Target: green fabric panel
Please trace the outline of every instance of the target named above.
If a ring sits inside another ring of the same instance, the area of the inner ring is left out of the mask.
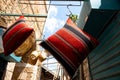
[[[92,9],[90,13],[89,17],[85,25],[83,30],[87,32],[93,36],[97,38],[99,37],[100,31],[101,33],[106,24],[111,18],[115,12],[115,11],[108,10],[104,10]]]
[[[90,52],[89,58],[90,70],[93,80],[120,80],[120,76],[119,78],[120,72],[120,14],[118,14],[117,17],[115,17],[111,24],[107,27],[99,38],[100,42],[100,44],[91,54]]]

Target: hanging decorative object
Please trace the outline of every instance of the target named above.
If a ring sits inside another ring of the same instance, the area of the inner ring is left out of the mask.
[[[76,23],[78,19],[78,15],[72,14],[70,14],[69,17],[74,23]]]
[[[25,23],[24,16],[20,16],[19,19],[6,30],[2,37],[3,39],[4,54],[7,56],[8,55],[15,51],[25,40],[29,37],[34,30],[32,29],[34,28],[28,27],[29,26]]]
[[[66,16],[68,16],[74,23],[76,23],[78,19],[78,15],[72,13],[70,9],[69,8],[70,5],[67,5],[67,8],[70,14]]]
[[[3,53],[4,51],[3,45],[2,36],[4,32],[3,28],[0,28],[0,53]]]
[[[43,51],[42,51],[40,55],[39,54],[38,59],[42,62],[46,59],[47,55],[47,53]]]
[[[38,59],[38,57],[40,54],[41,53],[37,51],[33,51],[30,55],[31,59],[33,60]]]
[[[40,61],[40,65],[42,61],[43,62],[46,58],[46,54],[41,52],[37,50],[34,51],[32,51],[32,54],[31,52],[29,59],[30,57],[29,61],[30,59],[29,63],[33,65],[35,65],[38,60]]]
[[[45,40],[40,43],[40,45],[51,53],[63,66],[71,77],[72,77],[79,66],[82,62],[94,48],[98,45],[98,41],[93,37],[89,34],[85,32],[81,29],[77,27],[75,23],[73,23],[73,22],[69,17],[66,23],[63,28],[60,29],[55,33],[49,37]]]
[[[2,38],[3,34],[5,31],[6,28],[7,30],[7,23],[5,18],[1,16],[0,17],[0,53],[3,53],[4,51]]]
[[[1,16],[0,17],[0,27],[4,29],[7,29],[7,23],[5,18]]]
[[[14,52],[14,54],[17,56],[23,56],[28,53],[29,53],[30,49],[33,49],[31,48],[35,45],[33,44],[36,44],[35,36],[35,32],[34,32],[20,45]]]

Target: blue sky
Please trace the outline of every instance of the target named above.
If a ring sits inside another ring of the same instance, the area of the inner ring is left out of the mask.
[[[65,16],[71,13],[69,11],[67,7],[68,6],[59,6],[51,5],[49,9],[48,15],[45,25],[44,32],[45,38],[49,37],[51,35],[59,29],[64,26],[65,23],[68,17],[69,16]],[[75,2],[71,1],[73,2],[69,1],[64,2],[66,1],[51,1],[51,4],[64,4],[62,5],[66,4],[70,5],[68,4],[76,5],[80,5],[80,2],[78,1],[73,1]],[[80,14],[81,6],[69,6],[70,11],[74,14],[80,15],[78,14]]]

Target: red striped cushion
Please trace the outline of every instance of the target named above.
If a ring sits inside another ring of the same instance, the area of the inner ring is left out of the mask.
[[[68,19],[66,23],[63,28],[62,28],[48,38],[44,41],[40,43],[40,45],[49,51],[63,66],[69,74],[72,77],[79,66],[82,62],[94,48],[98,45],[98,41],[93,37],[89,34],[85,32],[79,28],[73,23],[71,19]]]
[[[21,17],[13,24],[9,27],[3,35],[3,37],[2,35],[3,41],[4,53],[6,56],[10,54],[18,48],[28,37],[33,31],[33,28],[28,27],[28,25],[26,25],[25,21],[23,16]]]

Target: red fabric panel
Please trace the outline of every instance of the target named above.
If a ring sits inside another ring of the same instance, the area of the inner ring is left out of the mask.
[[[66,23],[63,28],[60,29],[55,33],[49,37],[44,41],[40,43],[41,46],[49,51],[63,66],[69,74],[72,77],[79,66],[82,62],[94,48],[98,45],[98,41],[92,36],[76,26],[72,21],[73,20],[69,19],[66,22]]]
[[[88,50],[85,45],[84,41],[81,41],[83,40],[77,37],[71,32],[66,30],[66,29],[63,28],[56,32],[58,34],[66,41],[73,47],[77,50],[78,54],[78,57],[80,55],[81,57],[82,52],[84,55],[89,52],[88,51]],[[83,52],[83,51],[84,51],[85,52]],[[80,53],[81,53],[81,54],[80,54]]]
[[[9,27],[3,35],[3,41],[4,53],[6,56],[10,54],[16,50],[29,36],[34,30],[33,29],[33,28],[28,27],[25,23],[24,21],[19,21],[23,19],[23,17],[19,18],[13,25],[14,26]],[[18,22],[17,24],[15,23]]]
[[[10,40],[8,39],[12,37],[9,35],[13,35],[13,32],[15,34],[17,32],[23,27],[26,25],[24,22],[21,22],[21,23],[13,27],[4,35],[4,39],[6,40],[3,41]]]
[[[85,36],[91,40],[91,42],[94,42],[95,48],[99,43],[97,39],[96,39],[91,35],[81,29],[75,25],[71,19],[69,17],[68,20],[67,19],[66,24],[70,25],[72,27],[80,32]]]
[[[71,48],[58,38],[57,37],[53,35],[53,36],[48,38],[49,42],[52,43],[53,47],[61,54],[58,54],[62,57],[64,57],[62,58],[68,61],[68,65],[70,62],[70,64],[76,68],[77,65],[78,67],[78,61],[79,61],[77,57],[76,59],[77,56],[73,54],[74,52]],[[65,53],[65,54],[64,55],[64,53]],[[74,65],[75,65],[76,66],[74,66]]]
[[[85,33],[90,39],[93,43],[94,45],[94,49],[99,43],[97,39],[96,39],[91,35],[84,31],[84,35]]]

